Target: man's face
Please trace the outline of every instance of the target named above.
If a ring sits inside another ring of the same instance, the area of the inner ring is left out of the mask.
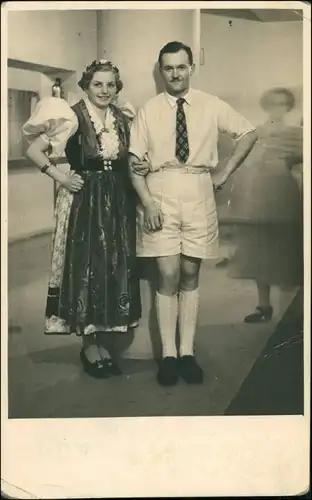
[[[160,71],[165,84],[166,91],[170,94],[177,97],[183,96],[189,90],[190,84],[190,80],[193,70],[193,64],[191,67],[189,60],[188,55],[183,49],[176,53],[168,53],[163,55],[160,66]]]

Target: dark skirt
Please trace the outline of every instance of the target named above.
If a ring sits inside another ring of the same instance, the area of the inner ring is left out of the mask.
[[[69,334],[74,332],[80,335],[108,331],[124,332],[136,326],[141,315],[140,291],[135,250],[136,226],[136,210],[134,193],[122,175],[115,171],[85,172],[80,173],[84,180],[84,188],[78,193],[73,194],[63,187],[59,189],[56,204],[56,221],[52,257],[52,268],[50,277],[46,313],[45,334]]]
[[[270,285],[287,286],[301,286],[303,283],[304,272],[303,271],[303,231],[302,226],[299,222],[295,223],[240,224],[236,226],[235,236],[237,244],[236,250],[230,261],[228,268],[229,276],[233,278],[250,279]]]
[[[300,286],[303,282],[303,206],[301,194],[296,181],[288,167],[288,163],[283,156],[283,150],[262,147],[260,142],[259,147],[254,149],[249,159],[234,177],[233,186],[229,206],[232,221],[235,225],[236,231],[236,251],[228,267],[229,275],[235,278],[250,279],[270,285],[287,286]]]

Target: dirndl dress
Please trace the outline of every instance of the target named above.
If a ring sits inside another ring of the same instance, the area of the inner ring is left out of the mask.
[[[251,279],[271,285],[288,286],[300,286],[303,281],[303,206],[301,194],[296,181],[291,172],[291,167],[302,160],[303,140],[301,128],[269,123],[258,128],[258,140],[244,164],[233,177],[233,186],[229,202],[229,218],[236,227],[236,249],[228,267],[229,276],[234,278]]]
[[[45,324],[45,334],[69,334],[86,335],[98,332],[124,332],[138,325],[141,314],[140,290],[137,268],[135,243],[136,235],[136,198],[128,173],[129,120],[121,110],[112,105],[108,108],[105,129],[89,99],[82,100],[71,108],[64,100],[48,98],[40,102],[33,115],[23,128],[24,133],[29,140],[39,134],[59,153],[66,143],[65,153],[72,173],[76,172],[84,179],[84,185],[80,192],[74,194],[61,185],[58,191],[55,210],[56,224],[53,240],[52,263],[48,289]]]

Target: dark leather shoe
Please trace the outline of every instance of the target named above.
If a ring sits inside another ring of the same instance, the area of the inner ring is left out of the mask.
[[[178,381],[178,367],[177,358],[173,357],[165,357],[161,362],[157,376],[157,380],[160,385],[165,386],[176,385]]]
[[[262,307],[258,306],[257,308],[256,306],[256,311],[248,315],[244,318],[244,322],[247,323],[256,323],[267,322],[271,320],[273,315],[273,308],[270,306],[266,307]]]
[[[186,382],[190,384],[203,384],[203,371],[196,361],[195,357],[191,355],[184,355],[179,360],[179,372],[182,379]]]
[[[100,379],[103,378],[107,378],[110,376],[110,372],[107,366],[103,362],[103,361],[98,360],[94,362],[89,361],[85,353],[83,348],[80,352],[80,359],[83,366],[85,372],[90,376],[94,378]]]

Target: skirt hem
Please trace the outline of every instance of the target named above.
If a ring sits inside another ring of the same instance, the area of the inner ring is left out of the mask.
[[[92,325],[92,328],[85,328],[83,332],[81,332],[74,330],[67,330],[63,331],[50,329],[44,329],[44,335],[59,335],[66,336],[70,335],[75,334],[80,337],[81,336],[86,336],[93,335],[97,333],[126,333],[130,330],[137,328],[139,325],[139,320],[133,322],[128,325],[124,325],[116,327],[106,327],[101,325],[97,326]]]

